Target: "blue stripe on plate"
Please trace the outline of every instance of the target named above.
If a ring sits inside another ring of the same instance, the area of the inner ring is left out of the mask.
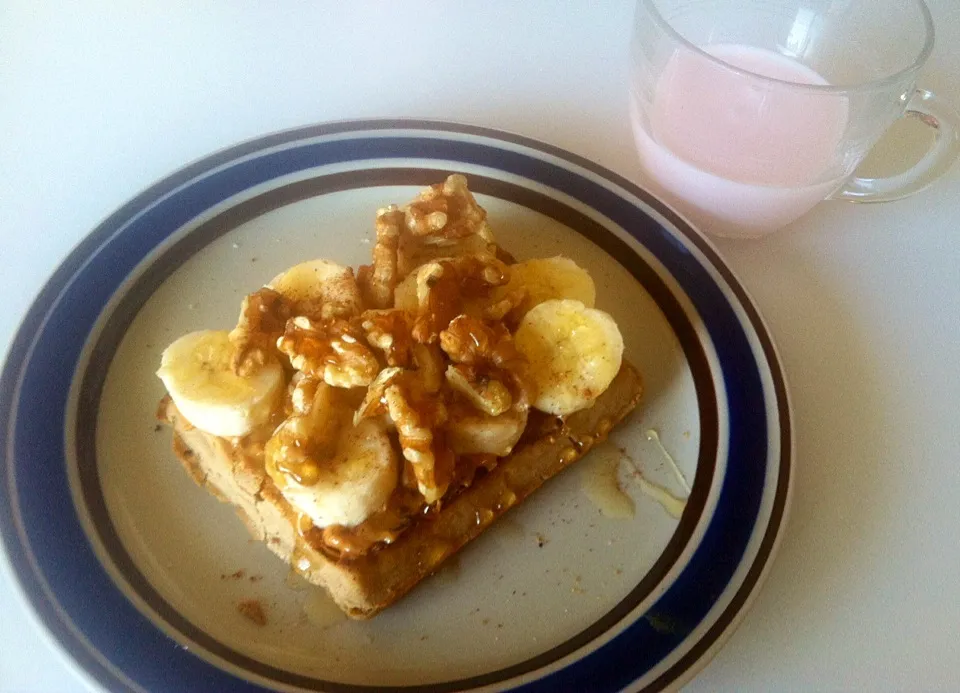
[[[177,647],[131,605],[116,588],[96,558],[76,518],[64,467],[63,431],[67,394],[81,350],[100,311],[132,269],[166,237],[201,213],[236,194],[280,176],[331,163],[376,159],[413,158],[465,162],[519,175],[580,199],[630,232],[664,264],[691,298],[716,346],[729,399],[730,434],[728,471],[714,518],[700,547],[675,583],[653,608],[679,626],[674,632],[660,632],[643,619],[598,650],[523,690],[555,690],[561,688],[620,689],[657,664],[700,622],[727,585],[740,562],[755,523],[764,486],[768,431],[759,371],[745,333],[727,299],[683,243],[630,202],[581,175],[526,154],[500,148],[495,143],[452,141],[428,134],[424,136],[366,137],[361,134],[354,138],[330,142],[304,142],[242,162],[200,178],[168,198],[152,204],[120,234],[102,246],[79,273],[59,303],[51,306],[54,291],[47,290],[35,307],[51,312],[25,370],[13,432],[16,470],[16,493],[27,538],[41,571],[67,613],[95,647],[132,678],[148,689],[260,691],[262,687],[242,681]],[[15,342],[3,380],[8,388],[34,326],[25,325]],[[30,570],[16,566],[35,605],[46,601],[31,583]],[[97,231],[99,237],[123,227],[124,217],[113,218]],[[61,273],[52,289],[68,285],[66,273]],[[17,542],[5,526],[5,542]]]

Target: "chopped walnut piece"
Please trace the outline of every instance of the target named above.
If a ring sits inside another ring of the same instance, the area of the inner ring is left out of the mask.
[[[497,416],[507,411],[513,404],[512,396],[506,386],[499,380],[477,373],[475,368],[462,364],[448,365],[445,375],[450,387],[465,396],[476,408],[491,416]]]
[[[490,234],[478,234],[461,239],[449,240],[431,237],[418,237],[404,232],[400,238],[397,257],[397,277],[401,280],[426,263],[443,259],[480,254],[497,256],[497,247]]]
[[[384,396],[390,417],[396,425],[404,458],[412,463],[418,486],[427,504],[435,503],[445,494],[452,480],[454,458],[452,450],[444,443],[441,428],[446,419],[446,410],[442,399],[434,397],[424,397],[415,385],[394,383],[386,388]]]
[[[435,262],[424,266],[417,273],[418,314],[413,333],[415,339],[421,343],[428,344],[435,342],[443,328],[458,313],[457,287],[458,279],[455,273],[441,262]]]
[[[501,380],[510,387],[515,405],[526,408],[533,399],[532,383],[528,375],[526,360],[517,349],[509,332],[503,324],[490,325],[477,318],[461,315],[452,321],[440,335],[441,347],[454,363],[475,368],[460,370],[461,374],[475,382],[482,378]]]
[[[521,310],[528,296],[527,290],[523,288],[519,288],[505,293],[499,299],[482,309],[482,317],[487,320],[496,321],[505,321],[515,328],[523,314]]]
[[[377,240],[373,250],[373,264],[361,267],[358,273],[358,280],[365,303],[373,308],[388,308],[394,303],[393,293],[398,280],[397,271],[398,252],[400,237],[404,222],[404,212],[394,205],[377,210],[376,225]]]
[[[486,212],[477,202],[468,188],[466,179],[463,175],[455,174],[448,177],[444,183],[433,185],[421,192],[418,197],[404,208],[406,228],[416,236],[441,236],[447,239],[462,238],[479,233],[486,224]]]
[[[293,305],[279,293],[269,288],[265,287],[243,298],[238,325],[230,332],[230,339],[236,348],[233,360],[233,368],[238,375],[245,376],[251,375],[268,360],[268,355],[276,352],[276,341],[283,333],[286,322],[292,316]]]
[[[400,234],[397,250],[397,278],[401,279],[418,267],[436,259],[480,253],[495,254],[497,249],[494,237],[486,220],[486,213],[468,190],[466,178],[461,175],[451,175],[444,183],[435,185],[422,191],[415,200],[404,207],[404,231]]]
[[[288,320],[283,336],[277,342],[278,349],[290,357],[290,362],[295,369],[320,378],[332,386],[345,388],[369,385],[376,378],[380,365],[370,348],[363,343],[364,335],[361,329],[349,321],[336,318],[318,321],[302,316]]]
[[[506,267],[493,256],[480,254],[440,260],[429,263],[418,270],[417,283],[418,312],[412,335],[417,341],[427,344],[434,343],[453,318],[461,313],[465,301],[473,297],[484,296],[493,288],[504,285],[508,280]]]
[[[508,357],[514,357],[514,353],[518,354],[512,344],[512,338],[506,328],[499,324],[491,326],[479,319],[465,315],[460,315],[450,322],[440,336],[441,347],[454,363],[471,365],[498,360],[502,361]]]
[[[452,450],[444,443],[442,427],[447,418],[447,410],[443,398],[434,393],[427,392],[414,372],[395,367],[383,369],[370,386],[363,402],[354,417],[355,424],[364,418],[387,414],[396,426],[403,456],[411,465],[419,490],[428,505],[442,498],[453,478],[454,457]]]
[[[408,313],[402,310],[393,309],[367,310],[361,317],[361,325],[366,334],[367,342],[372,346],[383,351],[388,365],[406,367],[410,365],[411,353],[413,342],[411,333],[412,325]]]
[[[308,414],[314,407],[314,402],[321,387],[327,387],[323,380],[311,375],[305,375],[300,372],[296,372],[291,380],[288,388],[289,396],[289,406],[291,414]]]
[[[353,422],[355,427],[361,421],[366,418],[386,414],[385,390],[393,381],[405,373],[405,369],[398,367],[387,367],[380,371],[372,383],[368,386],[364,398],[354,416]]]
[[[413,346],[413,359],[416,366],[416,372],[425,391],[429,393],[439,393],[444,381],[444,370],[445,364],[443,354],[438,344],[425,345],[416,342]]]

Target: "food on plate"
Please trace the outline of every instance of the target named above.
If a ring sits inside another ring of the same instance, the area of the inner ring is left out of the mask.
[[[252,534],[310,582],[324,587],[343,611],[353,618],[368,618],[393,603],[511,508],[602,440],[638,403],[642,391],[641,376],[622,358],[624,343],[614,319],[596,307],[592,277],[568,257],[516,261],[497,244],[486,215],[459,174],[421,192],[410,204],[378,209],[372,262],[356,271],[322,258],[295,265],[243,299],[237,324],[232,330],[207,330],[184,335],[164,350],[158,374],[167,390],[157,415],[173,427],[173,449],[187,471],[218,498],[232,504]]]

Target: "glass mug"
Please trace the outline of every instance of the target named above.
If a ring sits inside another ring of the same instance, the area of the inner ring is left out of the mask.
[[[638,0],[631,52],[631,121],[645,179],[651,189],[707,232],[726,237],[759,237],[792,222],[825,198],[871,202],[898,199],[924,188],[948,169],[960,150],[956,115],[930,92],[915,89],[917,74],[932,50],[934,33],[930,12],[921,0]],[[882,134],[900,117],[915,116],[935,131],[934,143],[921,161],[904,173],[888,178],[857,178],[853,172]]]

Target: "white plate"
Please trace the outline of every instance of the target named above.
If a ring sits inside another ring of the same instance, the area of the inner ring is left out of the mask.
[[[234,147],[191,165],[145,192],[104,222],[71,254],[41,293],[21,327],[0,381],[0,449],[5,477],[0,493],[0,525],[7,556],[29,602],[62,646],[93,680],[109,690],[356,690],[359,686],[442,691],[482,688],[536,690],[663,690],[679,686],[711,656],[742,615],[765,574],[782,530],[790,486],[792,442],[786,387],[771,339],[754,306],[709,244],[663,204],[616,175],[566,152],[519,137],[472,127],[410,121],[370,121],[324,125],[280,133]],[[164,390],[153,374],[165,345],[190,329],[231,327],[242,296],[294,263],[319,256],[356,266],[369,260],[376,207],[405,200],[452,171],[466,173],[501,243],[519,258],[567,254],[589,269],[598,284],[598,306],[612,312],[624,333],[627,357],[644,373],[646,393],[639,409],[611,436],[649,480],[685,495],[647,431],[653,428],[694,487],[681,519],[673,519],[626,474],[637,512],[630,519],[609,519],[585,496],[582,463],[551,481],[402,601],[370,622],[308,619],[303,608],[315,599],[264,546],[251,541],[231,510],[194,485],[172,457],[168,430],[155,430],[154,409]],[[258,627],[237,612],[243,598],[262,602],[269,622]]]

